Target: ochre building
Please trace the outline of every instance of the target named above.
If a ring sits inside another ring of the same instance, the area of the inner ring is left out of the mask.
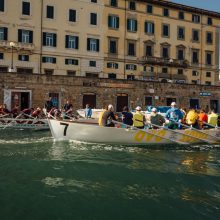
[[[81,81],[86,89],[81,90],[81,99],[75,98],[67,94],[71,98],[80,102],[78,107],[83,107],[86,102],[92,102],[94,107],[102,107],[99,91],[110,95],[111,90],[109,86],[105,87],[108,80],[117,84],[115,92],[116,99],[107,99],[115,104],[128,102],[129,106],[134,104],[169,104],[171,100],[181,101],[176,94],[166,94],[166,88],[182,88],[182,92],[189,95],[187,90],[192,89],[200,92],[197,98],[190,95],[185,101],[186,108],[192,105],[197,106],[218,106],[218,97],[212,92],[218,89],[217,85],[219,76],[219,26],[220,14],[218,13],[165,1],[153,0],[61,0],[0,0],[0,79],[2,83],[1,98],[1,103],[7,103],[10,109],[17,102],[22,108],[40,104],[38,99],[44,101],[48,96],[52,96],[56,105],[61,106],[67,97],[63,94],[71,88],[66,88],[67,84],[74,89],[74,84],[65,82]],[[147,87],[147,91],[141,90],[135,94],[130,94],[122,85],[129,82],[130,85]],[[56,87],[47,85],[41,77],[50,79],[60,85]],[[207,93],[201,89],[202,85],[215,86]],[[35,84],[40,83],[38,90],[32,88],[31,83]],[[156,94],[156,89],[161,87],[163,94]],[[101,87],[106,89],[100,90],[99,80],[105,80]],[[10,81],[5,78],[10,71]],[[11,83],[13,73],[15,82]],[[206,103],[200,100],[206,97]],[[150,88],[155,84],[156,88]]]

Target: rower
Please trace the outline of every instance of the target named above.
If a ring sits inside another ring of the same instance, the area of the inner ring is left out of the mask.
[[[146,119],[144,115],[141,111],[143,109],[139,106],[136,107],[136,112],[133,116],[133,126],[137,128],[142,129],[144,128],[144,125],[146,121]]]
[[[111,105],[108,105],[108,110],[103,113],[101,122],[101,126],[110,127],[114,127],[114,122],[113,124],[112,120],[116,120],[116,118],[114,114],[114,109],[113,105],[109,104]]]

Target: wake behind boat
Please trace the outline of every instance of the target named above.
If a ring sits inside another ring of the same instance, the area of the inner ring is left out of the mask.
[[[129,126],[129,128],[113,127],[103,127],[96,124],[90,125],[92,124],[83,123],[75,121],[65,121],[52,119],[48,119],[49,124],[52,135],[54,139],[58,141],[67,140],[73,140],[94,143],[118,144],[131,145],[142,145],[165,144],[171,144],[175,143],[182,144],[193,144],[206,143],[215,144],[220,142],[220,131],[217,129],[204,130],[203,132],[192,130],[190,129],[170,131],[165,128],[157,129],[136,129],[132,126]]]

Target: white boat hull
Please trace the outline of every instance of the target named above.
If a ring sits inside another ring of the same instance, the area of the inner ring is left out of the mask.
[[[73,140],[86,142],[97,143],[122,144],[128,145],[163,144],[172,144],[176,142],[187,143],[191,144],[198,143],[205,143],[203,140],[209,141],[216,144],[219,140],[220,132],[216,129],[209,130],[205,131],[207,133],[201,133],[191,130],[180,130],[175,133],[164,129],[152,130],[152,129],[144,131],[123,128],[109,127],[101,127],[97,125],[92,125],[83,123],[79,123],[64,121],[53,120],[49,119],[49,124],[51,131],[52,135],[55,140]],[[214,134],[216,138],[212,138]]]

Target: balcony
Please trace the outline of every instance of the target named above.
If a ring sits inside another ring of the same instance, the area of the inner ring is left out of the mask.
[[[186,75],[178,74],[173,74],[172,77],[172,79],[179,80],[186,80],[187,79]]]
[[[167,73],[158,73],[158,78],[170,79],[171,78],[171,74]]]
[[[176,67],[185,68],[189,67],[189,62],[186,60],[182,60],[172,59],[172,61],[171,63],[169,58],[153,57],[143,56],[139,58],[138,57],[137,62],[138,64],[142,64],[143,65],[148,64],[152,65],[165,66]]]
[[[14,49],[20,51],[30,51],[30,52],[34,51],[35,47],[34,44],[27,43],[15,42],[14,42],[15,44]],[[0,41],[0,48],[2,48],[6,50],[10,50],[11,49],[10,42],[8,41]]]

